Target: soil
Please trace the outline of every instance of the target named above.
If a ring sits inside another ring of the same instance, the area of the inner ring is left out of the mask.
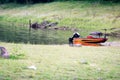
[[[106,42],[104,43],[100,43],[104,46],[119,46],[120,48],[120,42]]]

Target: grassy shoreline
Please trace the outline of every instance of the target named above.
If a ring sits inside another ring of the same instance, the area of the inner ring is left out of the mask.
[[[7,28],[11,27],[11,30],[9,29],[10,32],[6,32],[2,33],[1,38],[3,42],[6,39],[2,39],[3,37],[7,37],[3,35],[5,34],[9,36],[10,36],[9,33],[13,34],[12,33],[11,31],[12,29],[14,33],[14,28],[15,28],[19,31],[17,32],[21,32],[21,29],[18,27],[25,27],[25,30],[22,30],[27,32],[26,29],[29,25],[28,21],[29,21],[31,18],[32,22],[36,22],[40,23],[45,20],[58,22],[58,27],[61,27],[66,26],[72,28],[78,28],[79,30],[78,32],[80,33],[82,37],[86,37],[91,31],[99,31],[104,32],[102,29],[108,28],[106,29],[115,28],[120,28],[120,21],[118,16],[120,15],[120,7],[119,3],[106,3],[108,4],[95,3],[80,1],[76,2],[76,1],[71,2],[67,1],[68,2],[55,2],[43,4],[26,5],[12,4],[6,4],[0,5],[0,27],[6,31],[7,31]],[[45,38],[46,39],[43,39],[39,36],[46,36],[41,34],[43,34],[42,31],[39,33],[34,33],[37,35],[32,35],[32,39],[35,38],[38,40],[37,44],[38,43],[45,43],[49,41],[52,43],[54,44],[54,41],[57,41],[57,43],[67,43],[68,38],[71,36],[74,31],[62,31],[64,32],[58,31],[48,32],[48,33]],[[27,39],[25,39],[27,34],[23,35],[20,34],[22,33],[17,33],[19,34],[18,38],[25,40],[25,42],[29,40]],[[111,33],[112,31],[113,30],[108,30],[108,33]],[[11,36],[12,39],[16,38],[13,36]],[[6,41],[11,41],[11,39],[9,39]],[[34,43],[36,43],[36,42],[34,40]],[[42,42],[38,42],[40,41],[42,41]],[[33,32],[35,32],[34,30]],[[49,37],[50,35],[50,39]],[[47,39],[48,41],[46,41]],[[41,38],[38,38],[39,37]]]

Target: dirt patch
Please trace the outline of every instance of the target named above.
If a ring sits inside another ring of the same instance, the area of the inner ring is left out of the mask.
[[[104,43],[100,43],[104,46],[119,46],[120,48],[120,42],[106,42]]]

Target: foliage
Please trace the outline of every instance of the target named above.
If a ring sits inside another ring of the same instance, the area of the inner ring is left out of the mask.
[[[1,4],[6,3],[12,3],[10,2],[15,3],[26,4],[37,3],[43,2],[41,3],[47,2],[60,1],[82,1],[95,2],[106,2],[104,1],[110,2],[114,2],[112,3],[116,2],[114,3],[119,2],[120,2],[119,0],[0,0],[0,3],[3,3]]]
[[[9,58],[12,59],[24,59],[25,57],[25,55],[23,54],[11,54]]]

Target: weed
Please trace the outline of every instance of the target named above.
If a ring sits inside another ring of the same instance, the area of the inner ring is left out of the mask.
[[[12,50],[9,58],[12,59],[25,59],[26,57],[26,52],[19,46],[15,46],[15,48],[14,46]]]

